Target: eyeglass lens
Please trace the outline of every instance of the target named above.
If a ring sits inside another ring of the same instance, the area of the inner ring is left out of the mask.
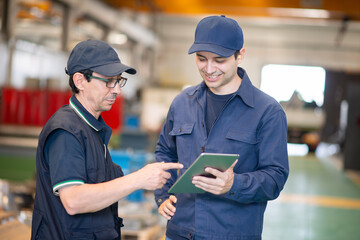
[[[125,86],[127,80],[126,78],[122,78],[122,77],[118,79],[110,79],[108,80],[106,85],[108,86],[106,87],[113,88],[116,86],[117,82],[118,83],[120,87],[121,88]]]

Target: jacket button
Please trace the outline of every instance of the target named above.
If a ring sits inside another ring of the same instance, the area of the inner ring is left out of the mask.
[[[192,239],[193,235],[190,231],[189,236],[189,238]]]
[[[179,132],[182,132],[182,128],[181,129],[180,127]]]
[[[205,152],[205,147],[201,147],[201,152]]]
[[[162,199],[158,199],[157,202],[160,203],[162,202]]]

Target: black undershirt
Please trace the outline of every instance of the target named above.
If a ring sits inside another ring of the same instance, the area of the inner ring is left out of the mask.
[[[210,131],[212,127],[218,116],[227,102],[233,95],[234,93],[229,94],[225,95],[217,95],[213,93],[210,89],[207,89],[207,96],[206,113],[205,117],[207,134],[209,134]]]

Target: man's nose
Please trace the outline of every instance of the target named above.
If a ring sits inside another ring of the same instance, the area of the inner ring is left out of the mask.
[[[114,88],[112,88],[112,93],[119,94],[121,93],[121,89],[119,84],[118,82]]]
[[[215,72],[216,70],[216,69],[214,65],[211,61],[208,61],[206,66],[206,70],[208,74],[211,74]]]

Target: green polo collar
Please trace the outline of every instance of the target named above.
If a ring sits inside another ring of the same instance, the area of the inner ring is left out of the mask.
[[[92,115],[86,110],[76,98],[74,95],[70,98],[69,103],[69,104],[78,115],[79,116],[91,127],[92,127],[94,130],[99,131],[105,126],[101,126],[102,124]]]

